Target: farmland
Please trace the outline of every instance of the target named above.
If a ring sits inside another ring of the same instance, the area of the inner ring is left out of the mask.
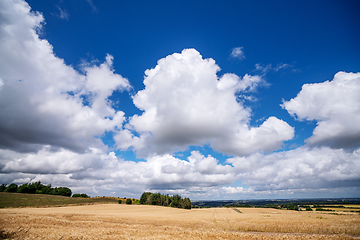
[[[44,194],[30,194],[12,193],[8,193],[0,192],[0,208],[4,208],[31,207],[58,206],[75,205],[92,204],[117,203],[120,198],[101,197],[95,198],[73,198],[61,196],[48,195]]]
[[[14,239],[133,239],[273,239],[360,239],[360,213],[344,212],[316,212],[294,211],[263,208],[237,208],[238,212],[231,208],[211,208],[186,210],[167,207],[144,205],[108,204],[39,208],[8,208],[0,209],[0,226],[4,237],[10,237]]]

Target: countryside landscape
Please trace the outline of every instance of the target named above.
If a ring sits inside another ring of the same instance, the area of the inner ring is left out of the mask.
[[[164,204],[174,197],[160,194],[145,193],[138,199],[111,197],[90,197],[85,194],[73,194],[73,197],[47,194],[24,193],[8,192],[0,192],[0,239],[7,239],[360,239],[360,199],[320,199],[276,200],[212,201],[198,201],[192,202],[192,207],[186,209],[179,206]],[[176,198],[182,199],[180,195]]]
[[[360,0],[306,0],[300,1],[270,0],[155,0],[0,0],[0,239],[40,239],[63,240],[98,239],[335,239],[360,239]]]

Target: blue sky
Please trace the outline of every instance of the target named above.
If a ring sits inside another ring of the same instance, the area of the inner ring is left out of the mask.
[[[357,93],[360,89],[360,18],[357,13],[360,5],[357,1],[206,1],[126,1],[66,0],[34,1],[6,0],[1,5],[0,104],[0,181],[6,183],[21,183],[40,180],[45,183],[68,186],[75,192],[84,192],[92,196],[103,195],[138,197],[144,191],[158,191],[171,194],[176,193],[195,199],[297,198],[320,197],[359,197],[360,161],[360,100]]]

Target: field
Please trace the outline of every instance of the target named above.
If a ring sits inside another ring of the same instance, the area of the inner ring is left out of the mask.
[[[214,208],[185,210],[166,207],[142,205],[107,204],[41,208],[8,208],[0,209],[0,227],[4,238],[19,239],[360,239],[360,213],[306,212],[302,212],[264,208],[238,208],[238,212],[231,208]]]
[[[337,212],[360,212],[360,205],[348,204],[342,204],[340,205],[334,205],[326,206],[326,205],[321,207],[321,208],[334,211]]]
[[[32,207],[55,206],[78,205],[88,204],[109,203],[117,203],[120,198],[101,197],[97,198],[75,198],[60,196],[40,194],[30,194],[12,193],[8,193],[0,192],[0,208],[6,208],[10,207],[14,208],[21,207]]]

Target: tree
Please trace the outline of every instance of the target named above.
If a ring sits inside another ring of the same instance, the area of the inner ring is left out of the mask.
[[[18,186],[17,184],[13,183],[12,183],[3,191],[6,192],[17,192]]]
[[[4,192],[6,188],[7,184],[1,184],[0,187],[0,192]]]
[[[29,188],[29,184],[25,183],[27,184],[24,184],[18,187],[17,192],[20,193],[31,193],[30,189]]]
[[[126,201],[126,204],[132,204],[132,201],[129,197]]]
[[[157,194],[152,194],[150,195],[150,199],[151,205],[162,205],[161,202],[161,194],[159,193],[155,193]]]
[[[35,192],[38,194],[49,194],[52,189],[51,186],[51,184],[47,184],[49,185],[44,186],[46,185],[41,185],[40,189]]]
[[[149,197],[150,199],[150,195],[153,194],[149,192],[145,192],[141,195],[140,200],[140,204],[149,204],[148,202],[148,198],[150,201]]]
[[[58,187],[54,188],[48,193],[52,195],[57,195],[66,196],[70,197],[72,193],[70,189],[66,187]]]
[[[187,209],[191,209],[191,202],[189,198],[184,198],[183,203],[183,208]]]
[[[173,195],[172,197],[168,195],[164,195],[159,193],[144,192],[140,198],[140,204],[147,204],[163,206],[169,206],[178,208],[191,209],[191,202],[189,198],[184,198],[184,199],[179,195]]]
[[[178,208],[181,207],[181,203],[180,201],[182,200],[181,196],[176,194],[177,195],[173,195],[172,200],[172,202],[170,206]]]
[[[84,194],[74,194],[71,196],[76,198],[77,197],[86,198],[90,198],[88,195],[83,193]]]

